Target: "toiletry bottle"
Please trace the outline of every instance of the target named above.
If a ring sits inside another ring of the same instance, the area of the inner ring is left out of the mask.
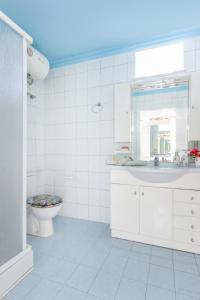
[[[187,151],[183,150],[183,153],[181,157],[181,162],[183,167],[188,167],[188,158]]]
[[[173,158],[173,162],[175,166],[180,166],[180,157],[178,152],[175,152],[175,154]]]
[[[154,167],[158,167],[159,165],[159,157],[155,156],[154,161]]]

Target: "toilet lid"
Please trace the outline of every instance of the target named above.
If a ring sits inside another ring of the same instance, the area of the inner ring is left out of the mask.
[[[56,206],[62,203],[63,202],[61,197],[54,195],[44,194],[40,194],[42,195],[38,195],[31,197],[30,196],[27,200],[27,203],[32,206],[37,207],[43,208],[48,207]]]

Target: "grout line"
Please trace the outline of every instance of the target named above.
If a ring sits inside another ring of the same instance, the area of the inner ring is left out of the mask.
[[[151,249],[151,253],[149,263],[149,265],[147,277],[146,285],[145,296],[145,300],[147,297],[147,292],[149,283],[150,269],[151,265],[150,261],[151,263],[152,251],[152,246]]]
[[[175,262],[174,257],[174,252],[172,252],[172,256],[173,254],[172,258],[173,270],[173,275],[174,279],[173,277],[174,286],[175,298],[176,300],[176,284],[175,273],[174,260]]]
[[[119,283],[114,296],[114,299],[116,299],[118,291],[119,291],[121,285],[121,281],[122,281],[125,270],[128,264],[129,258],[131,257],[127,257],[126,262],[123,269],[122,273],[120,277]],[[131,248],[128,250],[131,251]]]
[[[197,254],[195,254],[194,259],[195,259],[195,263],[197,268],[198,275],[200,276],[200,266],[197,261]],[[199,254],[199,258],[200,260],[200,256]]]
[[[87,294],[89,295],[89,293],[93,285],[93,284],[101,271],[104,265],[104,264],[110,253],[110,251],[106,256],[103,262],[96,275],[93,280],[89,289],[88,290]]]

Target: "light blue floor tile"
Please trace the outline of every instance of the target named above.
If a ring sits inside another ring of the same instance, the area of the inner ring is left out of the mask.
[[[175,260],[174,263],[174,269],[176,270],[185,272],[190,273],[194,275],[198,275],[198,268],[196,262],[194,263],[189,263],[179,260]]]
[[[42,238],[30,236],[28,238],[29,243],[33,245],[34,251],[34,271],[6,296],[7,300],[104,300],[137,300],[144,299],[144,295],[148,281],[149,284],[147,296],[154,300],[163,300],[167,299],[174,300],[174,287],[176,282],[176,300],[200,300],[200,255],[196,255],[184,252],[111,238],[109,225],[100,223],[61,217],[57,216],[54,221],[55,229],[55,234],[49,238]],[[175,268],[176,278],[174,283],[173,263]],[[197,265],[199,269],[197,274]]]
[[[196,254],[195,255],[196,261],[200,266],[200,255]]]
[[[68,285],[79,290],[86,292],[88,291],[97,274],[97,269],[91,267],[87,267],[82,265],[80,265],[75,271],[72,275],[72,277],[68,280],[67,285]]]
[[[154,265],[157,265],[162,267],[166,267],[172,269],[173,269],[173,261],[159,256],[154,256],[152,255],[150,259],[150,263]]]
[[[137,259],[133,260],[134,259],[129,259],[124,271],[123,276],[129,279],[130,279],[146,283],[148,278],[149,266],[149,264],[145,262],[139,261]]]
[[[152,256],[156,256],[170,260],[173,260],[173,251],[170,249],[164,248],[162,247],[152,246]]]
[[[139,253],[151,255],[152,247],[151,245],[145,244],[134,242],[132,246],[131,250],[135,252],[139,252]]]
[[[65,249],[65,253],[64,257],[66,258],[70,257],[72,259],[76,261],[78,261],[80,262],[83,257],[87,254],[90,249],[91,248],[86,245],[83,245],[79,240],[79,243],[75,243],[77,244],[73,246],[68,245]]]
[[[30,274],[22,280],[19,284],[6,295],[6,299],[9,300],[20,300],[24,298],[40,281],[40,277],[35,276],[31,274]]]
[[[174,250],[173,259],[174,257],[174,262],[177,261],[181,261],[187,263],[194,264],[196,262],[195,257],[195,255],[194,254],[185,252],[179,251]]]
[[[199,300],[200,298],[200,297],[196,298],[181,294],[176,294],[176,300]]]
[[[115,299],[118,300],[143,300],[145,299],[146,285],[142,283],[126,279],[122,279]]]
[[[47,255],[45,256],[46,255],[42,253],[38,255],[37,259],[34,260],[34,273],[39,275],[45,277],[51,273],[52,272],[53,272],[55,267],[56,267],[58,260],[55,258],[51,257]]]
[[[64,284],[68,279],[71,275],[77,266],[77,264],[71,262],[64,259],[58,259],[50,257],[44,257],[42,261],[39,262],[41,263],[37,263],[34,269],[34,274],[37,274],[45,278],[47,278],[56,282]]]
[[[91,251],[81,260],[81,264],[92,267],[99,268],[102,266],[105,260],[108,255],[108,252],[106,251],[95,251],[95,249]]]
[[[121,275],[125,267],[126,261],[127,263],[128,258],[115,255],[109,254],[104,263],[101,269],[101,271],[105,272],[106,273],[111,273]]]
[[[48,278],[56,282],[64,284],[65,282],[66,284],[68,280],[73,273],[76,268],[77,268],[77,264],[63,260],[61,260],[61,263],[57,265],[54,269],[51,274],[48,275]]]
[[[51,300],[55,299],[55,297],[62,288],[62,285],[48,280],[46,279],[44,279],[40,281],[40,283],[31,290],[30,293],[27,294],[25,298],[22,299],[26,300]]]
[[[151,286],[149,285],[147,289],[147,293],[146,298],[145,300],[173,300],[177,299],[175,297],[175,292],[170,291],[165,289],[162,289],[157,287]]]
[[[115,296],[115,294],[119,285],[120,280],[120,276],[115,275],[102,272],[100,272],[96,278],[90,290],[89,289],[89,294],[90,294],[105,300],[113,300]]]
[[[130,250],[125,249],[116,247],[112,247],[110,251],[110,254],[117,256],[122,257],[128,258],[129,257],[131,252],[130,251]]]
[[[64,287],[57,295],[55,298],[55,300],[81,300],[85,299],[86,295],[86,294],[82,292],[72,288],[68,287]]]
[[[167,268],[159,267],[161,266],[150,265],[150,269],[149,276],[148,284],[156,286],[161,288],[165,288],[170,290],[174,290],[175,288],[174,277],[174,273],[171,269]]]
[[[103,242],[102,240],[100,241],[98,241],[96,245],[95,243],[95,247],[94,245],[88,252],[94,251],[93,252],[94,252],[97,251],[95,252],[100,252],[107,253],[107,254],[111,251],[112,247],[110,243],[107,243],[107,241]]]
[[[180,293],[188,295],[188,296],[199,297],[200,293],[200,277],[187,273],[176,271],[175,272],[175,285],[177,293]]]
[[[109,250],[111,247],[111,240],[109,239],[105,236],[107,233],[105,234],[104,232],[98,239],[98,237],[94,239],[93,238],[93,243],[90,248],[90,250],[93,249],[98,249],[98,247],[100,248],[102,247],[106,248],[103,250],[109,251]]]
[[[70,261],[78,262],[82,259],[87,251],[87,250],[82,247],[81,244],[76,243],[78,244],[75,246],[73,245],[71,241],[68,241],[67,245],[61,241],[60,241],[55,242],[55,243],[49,251],[48,254],[53,257],[58,258],[66,258],[72,260]],[[60,245],[62,242],[62,247],[60,247]]]
[[[129,257],[133,259],[137,259],[138,261],[142,261],[147,263],[151,263],[150,262],[151,255],[137,252],[132,251],[132,253],[131,251]]]
[[[130,250],[133,244],[133,242],[125,240],[114,238],[113,237],[111,241],[112,245],[112,246],[128,250]]]
[[[103,300],[101,299],[91,295],[87,295],[85,299],[83,300]]]

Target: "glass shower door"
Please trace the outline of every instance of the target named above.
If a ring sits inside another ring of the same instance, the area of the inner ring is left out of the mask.
[[[4,22],[0,21],[0,266],[22,251],[23,247],[23,38],[10,28]]]

